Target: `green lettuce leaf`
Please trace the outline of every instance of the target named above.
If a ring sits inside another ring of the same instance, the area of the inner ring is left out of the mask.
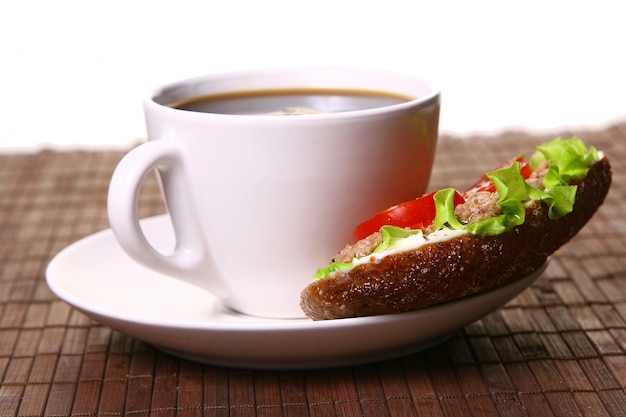
[[[422,231],[419,229],[414,230],[388,225],[384,225],[380,230],[383,235],[383,241],[375,248],[374,253],[381,252],[387,250],[393,249],[398,242],[413,235],[423,235]]]
[[[540,199],[548,205],[550,219],[557,219],[573,211],[577,187],[566,183],[572,179],[584,178],[592,165],[600,159],[597,149],[593,146],[587,147],[580,138],[574,137],[569,139],[557,138],[550,142],[545,143],[536,147],[536,151],[530,159],[531,169],[535,170],[544,161],[549,161],[549,168],[542,182],[544,196]]]
[[[316,272],[313,276],[314,279],[318,279],[327,277],[329,275],[333,272],[339,270],[348,270],[353,267],[354,261],[347,263],[337,262],[333,262],[326,266],[322,268],[318,268]]]
[[[545,190],[546,197],[542,199],[549,207],[549,218],[555,220],[571,212],[573,208],[575,201],[577,189],[577,186],[573,185],[559,185],[552,187]]]
[[[421,235],[423,234],[421,230],[417,230],[407,229],[389,225],[384,225],[380,230],[383,235],[383,241],[374,249],[373,253],[381,252],[387,250],[393,249],[397,243],[413,235]],[[354,266],[356,258],[349,262],[333,262],[325,267],[318,269],[314,275],[317,279],[326,277],[336,270],[349,270]]]
[[[447,227],[457,230],[465,230],[470,233],[485,236],[491,236],[503,233],[524,222],[525,216],[525,210],[523,202],[530,199],[529,194],[533,194],[535,189],[526,183],[520,171],[520,166],[517,161],[508,167],[487,173],[487,177],[492,180],[499,195],[498,204],[503,212],[498,216],[478,222],[467,225],[461,223],[454,213],[454,189],[447,189],[441,190],[434,195],[436,214],[434,224],[435,228]]]
[[[443,227],[448,227],[456,230],[466,228],[458,219],[454,213],[454,202],[455,188],[446,188],[435,193],[433,197],[435,203],[436,215],[433,224],[436,229],[439,229]]]
[[[529,200],[529,186],[521,175],[519,162],[515,162],[507,167],[487,173],[487,177],[492,180],[498,193],[499,197],[497,204],[500,206],[502,213],[495,217],[467,225],[466,230],[471,233],[483,236],[491,236],[500,234],[510,230],[515,226],[523,224],[525,219],[525,210],[523,202]]]
[[[600,159],[596,148],[592,146],[588,148],[580,138],[573,137],[568,139],[557,138],[549,142],[537,146],[536,151],[531,158],[530,162],[532,170],[536,170],[539,164],[546,160],[550,162],[551,169],[554,169],[564,181],[574,178],[584,178],[592,164]],[[544,183],[544,186],[548,187],[548,185]]]

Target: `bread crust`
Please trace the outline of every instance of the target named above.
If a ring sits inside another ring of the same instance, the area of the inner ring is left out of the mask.
[[[578,186],[574,207],[572,212],[556,220],[549,219],[547,206],[541,202],[533,202],[526,208],[526,219],[524,223],[501,235],[485,237],[467,234],[442,242],[427,244],[416,249],[386,256],[377,262],[359,265],[348,271],[336,271],[327,277],[312,282],[301,292],[301,306],[306,315],[315,320],[321,320],[396,313],[412,311],[494,289],[513,281],[537,269],[549,256],[572,238],[588,221],[604,201],[611,183],[611,168],[607,159],[603,158],[592,166],[584,179],[570,182]]]

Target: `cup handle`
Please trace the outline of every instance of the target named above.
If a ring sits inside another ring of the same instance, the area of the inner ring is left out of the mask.
[[[139,263],[149,268],[184,280],[209,290],[217,295],[224,295],[224,291],[207,263],[206,249],[200,231],[186,178],[182,151],[175,141],[167,138],[147,142],[133,149],[122,158],[112,176],[109,187],[107,207],[109,220],[113,232],[119,244],[129,256]],[[171,253],[165,254],[156,249],[147,239],[139,223],[138,203],[141,187],[149,173],[157,168],[167,171],[167,175],[162,180],[167,182],[163,187],[176,191],[179,195],[166,201],[168,211],[171,218],[177,244]]]

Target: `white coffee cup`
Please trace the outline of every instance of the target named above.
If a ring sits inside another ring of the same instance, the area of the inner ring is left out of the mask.
[[[335,68],[287,68],[244,71],[200,77],[170,84],[158,90],[144,104],[149,141],[131,150],[119,163],[111,180],[108,199],[108,211],[111,227],[121,247],[137,262],[148,268],[191,283],[211,292],[229,308],[245,314],[276,318],[303,317],[299,304],[300,291],[311,281],[317,268],[325,265],[351,238],[352,231],[357,224],[388,206],[420,196],[427,188],[437,142],[440,94],[423,80],[407,75],[375,70]],[[320,108],[318,114],[282,115],[268,109],[253,115],[211,113],[174,108],[173,104],[199,97],[244,92],[282,90],[328,89],[379,92],[407,98],[397,104],[357,110],[344,109]],[[170,254],[155,249],[142,233],[137,210],[139,192],[146,176],[156,168],[175,234],[176,246]]]

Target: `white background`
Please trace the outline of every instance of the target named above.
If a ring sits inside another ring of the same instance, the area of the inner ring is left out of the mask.
[[[460,134],[491,133],[507,128],[556,129],[565,126],[598,127],[626,116],[626,53],[626,7],[613,0],[580,1],[550,0],[511,2],[491,0],[455,1],[377,0],[249,0],[192,1],[130,0],[88,1],[80,0],[19,0],[0,3],[0,151],[31,150],[44,146],[61,147],[121,147],[144,137],[141,101],[162,83],[207,73],[259,67],[329,65],[381,68],[411,73],[430,79],[443,91],[442,131]]]

